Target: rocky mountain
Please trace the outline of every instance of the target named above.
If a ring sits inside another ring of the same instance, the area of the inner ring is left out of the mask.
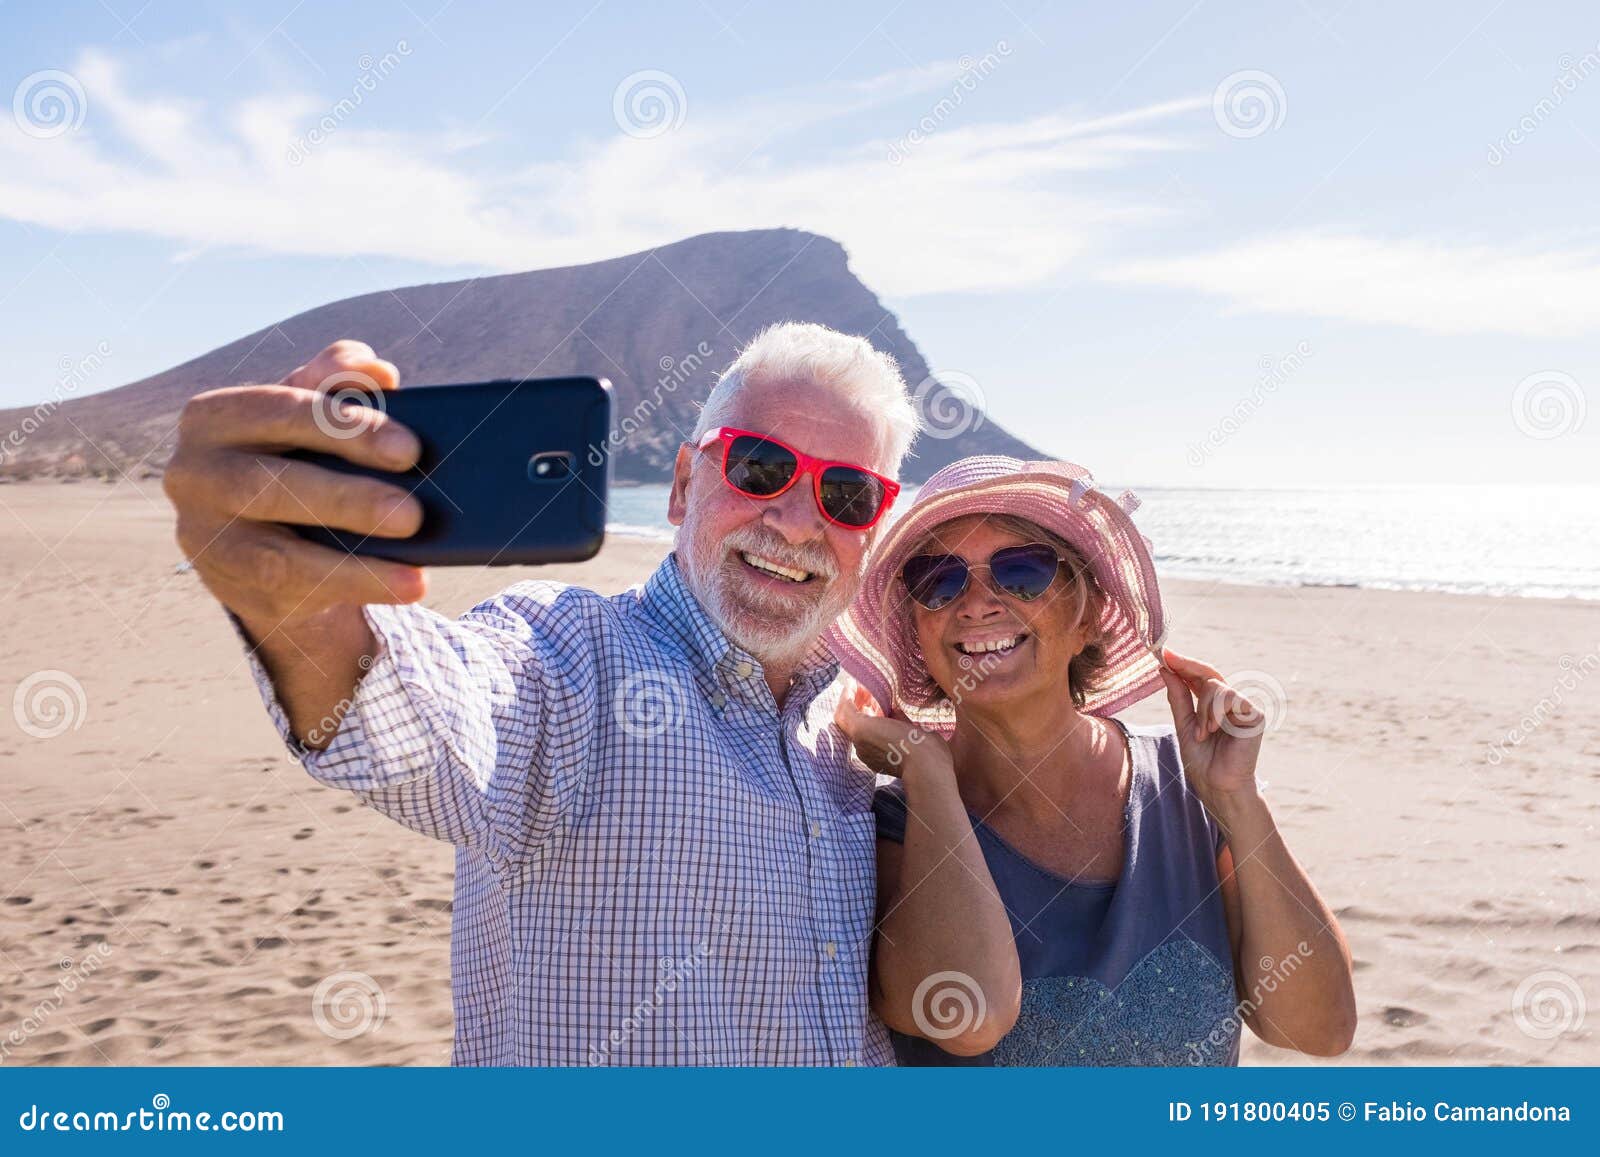
[[[904,473],[918,483],[947,462],[976,452],[1042,456],[985,417],[972,403],[981,396],[969,377],[942,373],[934,381],[920,352],[894,316],[850,270],[843,246],[828,238],[794,229],[706,234],[626,257],[583,265],[380,291],[324,305],[267,327],[166,371],[103,393],[0,412],[0,476],[115,476],[158,472],[170,454],[177,415],[188,397],[223,385],[277,381],[331,341],[348,336],[365,341],[398,366],[407,384],[455,383],[506,377],[587,374],[609,378],[616,390],[615,478],[635,482],[666,480],[677,445],[695,422],[695,406],[744,342],[771,322],[805,319],[864,336],[897,359],[936,435],[920,439]]]

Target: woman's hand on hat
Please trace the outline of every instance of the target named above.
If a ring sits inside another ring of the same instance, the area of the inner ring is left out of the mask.
[[[853,680],[846,678],[842,695],[835,713],[835,723],[854,746],[856,754],[867,767],[877,773],[901,778],[926,772],[945,772],[953,774],[954,767],[949,745],[940,737],[916,727],[904,720],[888,718],[871,694]]]
[[[1230,685],[1214,667],[1165,649],[1161,674],[1172,711],[1186,778],[1191,787],[1212,810],[1221,801],[1251,796],[1257,792],[1256,767],[1266,721],[1263,710]]]

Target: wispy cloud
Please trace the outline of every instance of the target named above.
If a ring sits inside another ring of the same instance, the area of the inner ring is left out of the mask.
[[[893,139],[852,132],[847,145],[820,151],[807,129],[869,112],[877,134],[903,114],[908,131],[949,96],[961,66],[951,61],[887,73],[855,84],[786,92],[727,111],[690,101],[680,127],[647,140],[619,133],[579,145],[569,157],[507,166],[513,142],[486,143],[478,130],[389,133],[368,126],[375,117],[349,115],[317,146],[291,161],[292,144],[329,112],[328,103],[304,92],[275,92],[207,106],[136,87],[116,57],[87,51],[71,70],[87,96],[89,114],[80,130],[43,140],[0,118],[0,216],[54,229],[117,232],[168,239],[181,255],[219,246],[293,255],[388,257],[508,271],[592,260],[706,231],[789,225],[827,233],[847,244],[858,274],[891,295],[1019,287],[1049,280],[1119,229],[1170,213],[1151,179],[1142,198],[1115,171],[1147,164],[1152,154],[1185,147],[1183,132],[1209,99],[1178,100],[1093,118],[1053,115],[1000,123],[982,122],[976,97],[948,116],[896,165],[888,161]]]
[[[1600,299],[1600,254],[1590,247],[1561,250],[1478,245],[1416,239],[1398,240],[1345,232],[1294,232],[1247,240],[1199,254],[1123,262],[1102,275],[1115,282],[1197,291],[1222,298],[1241,310],[1401,326],[1440,335],[1495,333],[1544,338],[1593,333],[1600,325],[1593,303]]]

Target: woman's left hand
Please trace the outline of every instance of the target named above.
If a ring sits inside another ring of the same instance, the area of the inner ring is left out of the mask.
[[[1191,786],[1208,806],[1223,799],[1252,795],[1257,789],[1255,770],[1267,719],[1262,709],[1228,684],[1216,668],[1166,649],[1161,674],[1173,715],[1185,772]]]

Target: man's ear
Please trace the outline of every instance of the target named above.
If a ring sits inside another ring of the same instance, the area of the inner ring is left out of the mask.
[[[683,524],[686,513],[688,488],[691,479],[694,462],[694,450],[688,442],[680,445],[674,464],[673,481],[669,497],[668,522],[675,527]]]

